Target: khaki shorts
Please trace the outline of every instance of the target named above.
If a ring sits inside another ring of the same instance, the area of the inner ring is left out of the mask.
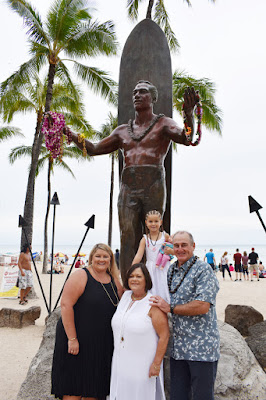
[[[26,274],[23,276],[22,277],[21,272],[19,269],[19,288],[22,289],[26,289],[28,287],[33,287],[33,274],[31,270],[27,270],[23,269],[23,272]]]
[[[257,272],[258,272],[258,264],[250,264],[249,267],[250,273],[253,274],[254,270]]]

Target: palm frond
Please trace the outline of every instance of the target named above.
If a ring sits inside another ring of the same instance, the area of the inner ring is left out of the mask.
[[[91,21],[77,27],[75,31],[73,31],[71,36],[63,43],[64,50],[66,54],[70,57],[82,57],[87,56],[94,57],[101,54],[109,55],[112,54],[116,54],[118,44],[116,40],[114,25],[112,21],[107,21],[103,23],[98,23],[98,21]]]
[[[95,133],[95,131],[89,123],[83,116],[65,112],[64,114],[66,123],[69,126],[74,129],[74,130],[84,134],[86,138],[90,139],[90,138],[94,137]]]
[[[80,102],[80,100],[81,94],[76,85],[72,80],[68,69],[62,61],[60,60],[57,65],[56,68],[56,75],[67,89],[70,94],[71,92],[76,102]]]
[[[143,1],[141,0],[128,0],[127,3],[128,17],[133,21],[137,20],[138,16],[138,14],[139,4]]]
[[[112,105],[117,105],[117,86],[116,82],[111,79],[107,76],[107,73],[95,67],[89,67],[74,61],[74,68],[76,73],[78,77],[88,84],[88,85],[96,94],[100,93],[102,97],[107,99]]]
[[[30,78],[34,78],[35,74],[38,73],[40,67],[42,63],[42,59],[41,61],[39,57],[33,57],[29,60],[21,65],[19,69],[3,82],[1,83],[0,92],[0,96],[1,96],[8,90],[14,90],[18,91],[19,90],[21,91],[29,81]]]
[[[24,0],[5,0],[10,8],[23,18],[23,21],[26,27],[28,27],[27,35],[33,40],[38,43],[50,43],[43,28],[40,14],[37,11],[28,1]]]
[[[10,126],[4,126],[0,127],[0,142],[7,140],[15,136],[19,136],[24,137],[24,136],[19,128]]]
[[[22,158],[23,157],[31,157],[32,151],[32,146],[28,146],[22,145],[23,146],[18,146],[14,148],[12,148],[10,153],[8,157],[9,158],[9,162],[12,164],[18,159]]]
[[[87,7],[87,1],[79,0],[56,0],[49,9],[47,17],[47,27],[50,35],[56,43],[63,43],[71,34],[72,29],[78,25],[83,21],[91,20],[91,16],[88,8]]]
[[[182,115],[182,108],[184,91],[188,86],[192,87],[193,86],[196,91],[198,89],[201,100],[203,111],[202,124],[212,131],[216,131],[217,133],[221,134],[222,130],[222,112],[220,108],[216,105],[215,98],[215,93],[216,91],[215,84],[207,78],[203,78],[199,79],[193,77],[189,75],[185,72],[176,70],[173,75],[173,105],[180,115]]]
[[[155,10],[154,21],[163,29],[169,45],[170,50],[174,51],[178,50],[180,46],[176,37],[170,26],[169,17],[164,5],[164,1],[162,0],[157,0],[155,7]]]
[[[57,159],[55,159],[54,162],[54,166],[59,167],[67,172],[69,172],[72,176],[75,180],[76,179],[74,174],[70,167],[66,164],[64,160],[60,161]]]

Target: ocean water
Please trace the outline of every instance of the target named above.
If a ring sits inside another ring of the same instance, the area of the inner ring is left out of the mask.
[[[266,264],[266,244],[239,245],[213,245],[212,243],[212,248],[215,255],[216,263],[219,264],[221,257],[226,250],[228,253],[229,263],[233,263],[233,255],[236,251],[236,248],[239,248],[240,254],[246,251],[248,255],[251,251],[251,248],[254,247],[259,256],[259,260]],[[54,245],[54,254],[61,252],[68,255],[69,259],[69,265],[72,261],[74,256],[79,248],[79,244],[75,245]],[[17,247],[11,244],[7,244],[3,245],[0,244],[0,255],[4,254],[9,255],[17,255],[19,251]],[[196,245],[195,251],[195,255],[196,255],[203,259],[205,254],[210,250],[210,245]],[[93,246],[83,246],[80,251],[86,254],[85,260],[87,260],[92,247]],[[38,252],[43,251],[43,245],[34,245],[32,251],[33,252]],[[112,245],[112,249],[115,253],[115,249],[119,248],[119,244],[114,244],[116,245]],[[49,246],[49,254],[51,253],[51,249]]]

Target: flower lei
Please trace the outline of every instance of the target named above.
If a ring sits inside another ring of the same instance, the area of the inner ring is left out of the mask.
[[[62,161],[63,149],[63,134],[65,134],[67,138],[67,143],[70,144],[72,140],[72,137],[70,129],[66,127],[64,115],[59,113],[53,112],[48,112],[44,114],[44,119],[42,127],[42,133],[44,134],[46,147],[50,152],[53,159],[59,158],[60,161]]]
[[[67,127],[65,122],[64,115],[60,113],[52,112],[47,112],[44,116],[44,120],[42,128],[42,133],[44,134],[46,147],[50,152],[53,159],[59,158],[60,161],[62,161],[63,150],[63,146],[64,140],[63,135],[67,136],[66,137],[67,144],[70,144],[72,141],[72,134],[71,129]],[[85,134],[78,134],[78,142],[83,144],[83,156],[85,157],[87,154],[85,143]]]
[[[201,138],[202,135],[201,126],[203,111],[202,105],[198,96],[198,101],[196,106],[196,110],[195,112],[197,119],[197,130],[196,135],[198,136],[194,143],[193,141],[192,143],[191,136],[192,128],[187,125],[186,118],[184,104],[183,104],[182,108],[183,120],[184,118],[185,133],[188,141],[190,145],[195,146],[199,145]]]

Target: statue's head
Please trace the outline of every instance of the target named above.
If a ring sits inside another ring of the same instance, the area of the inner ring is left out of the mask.
[[[158,91],[157,89],[151,82],[143,80],[141,80],[137,82],[136,87],[139,84],[144,83],[146,84],[151,95],[153,104],[157,102],[158,98]]]

